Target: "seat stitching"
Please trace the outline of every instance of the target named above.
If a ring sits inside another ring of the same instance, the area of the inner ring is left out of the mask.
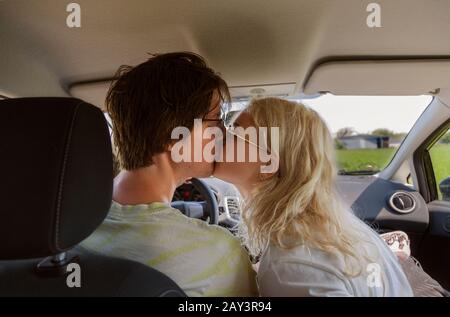
[[[82,102],[79,102],[75,107],[70,126],[66,144],[62,168],[61,171],[61,177],[60,182],[58,188],[58,195],[56,211],[55,228],[55,245],[57,249],[60,249],[59,243],[60,223],[60,212],[62,197],[63,187],[65,178],[66,166],[68,160],[70,149],[72,134],[75,121],[79,107]]]

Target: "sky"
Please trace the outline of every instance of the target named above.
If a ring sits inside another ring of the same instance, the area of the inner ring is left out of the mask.
[[[409,132],[412,127],[424,110],[430,103],[433,97],[427,96],[336,96],[329,94],[313,99],[303,100],[302,102],[314,109],[325,119],[332,133],[336,133],[340,128],[349,127],[354,128],[357,133],[368,133],[379,128],[385,128],[398,133],[404,132],[405,133]]]
[[[393,131],[396,133],[408,133],[412,127],[427,106],[431,103],[432,97],[428,96],[338,96],[327,94],[314,99],[299,100],[317,111],[327,123],[332,133],[336,133],[339,129],[347,127],[354,128],[357,133],[369,133],[378,128],[385,128]]]

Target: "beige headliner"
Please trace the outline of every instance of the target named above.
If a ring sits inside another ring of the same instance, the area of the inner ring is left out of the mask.
[[[253,86],[279,84],[281,88],[292,87],[291,94],[300,92],[313,67],[325,59],[373,56],[377,57],[390,56],[401,57],[450,56],[450,44],[448,40],[450,1],[442,0],[377,0],[382,9],[382,28],[372,30],[366,26],[366,4],[375,1],[353,0],[279,0],[275,1],[253,0],[133,0],[78,0],[82,10],[82,28],[70,29],[65,26],[67,1],[53,0],[6,0],[0,2],[0,14],[1,66],[0,90],[19,96],[52,94],[63,95],[69,85],[83,81],[111,77],[120,64],[135,64],[145,60],[147,52],[163,52],[179,50],[189,50],[197,52],[206,57],[211,66],[221,73],[231,86]],[[246,95],[246,90],[237,89],[239,95]]]

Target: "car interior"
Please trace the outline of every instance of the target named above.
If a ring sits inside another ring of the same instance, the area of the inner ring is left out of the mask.
[[[0,0],[0,139],[2,170],[0,192],[2,220],[0,224],[0,296],[186,296],[175,282],[160,272],[137,262],[90,253],[79,246],[105,219],[111,202],[113,179],[118,172],[111,136],[111,121],[106,113],[105,98],[116,71],[120,65],[138,65],[154,53],[190,51],[200,54],[223,76],[230,88],[236,114],[254,97],[272,96],[313,103],[321,98],[359,97],[363,98],[392,98],[421,97],[425,102],[384,166],[339,171],[337,188],[344,202],[364,221],[381,233],[396,230],[406,231],[411,240],[411,252],[425,270],[447,290],[450,286],[450,150],[436,158],[434,148],[447,146],[444,139],[450,128],[450,46],[448,39],[450,2],[445,0],[347,1],[321,0],[280,0],[274,1],[242,0],[168,0],[77,0],[81,14],[81,26],[69,27],[67,23],[69,1],[49,0]],[[190,180],[175,190],[172,206],[189,217],[196,218],[224,227],[235,235],[240,219],[241,195],[234,185],[213,177]],[[84,288],[67,288],[65,275],[68,264],[85,263]],[[368,5],[375,1],[381,9],[381,26],[368,27]],[[387,111],[378,114],[382,119],[402,122],[409,112]],[[333,107],[339,117],[347,116],[337,102]],[[359,108],[369,107],[361,102]]]

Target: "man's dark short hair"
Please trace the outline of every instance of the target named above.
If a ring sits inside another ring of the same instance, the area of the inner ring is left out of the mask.
[[[175,127],[182,126],[192,130],[196,118],[203,118],[209,113],[213,95],[217,92],[220,99],[220,105],[230,102],[230,94],[226,83],[218,74],[208,67],[204,59],[197,54],[186,52],[177,52],[158,55],[154,55],[145,62],[135,67],[121,66],[116,75],[116,79],[112,84],[108,92],[106,100],[106,107],[113,124],[113,134],[120,167],[127,170],[132,170],[152,165],[152,156],[166,151],[168,146],[172,143],[171,132]]]

